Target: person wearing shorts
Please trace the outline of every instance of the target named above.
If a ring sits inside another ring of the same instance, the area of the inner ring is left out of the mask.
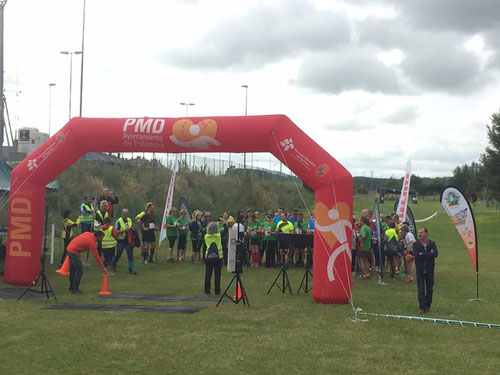
[[[154,215],[155,207],[153,203],[149,203],[147,207],[146,212],[139,220],[142,230],[142,241],[144,244],[144,249],[142,254],[143,258],[143,264],[148,264],[148,258],[150,263],[156,263],[154,260],[154,255],[156,244],[156,239],[155,232],[158,228],[155,223],[155,217]]]
[[[202,225],[201,223],[202,213],[197,210],[193,212],[193,219],[189,225],[190,235],[192,243],[192,261],[195,265],[200,263],[200,253],[202,233]]]
[[[281,214],[281,219],[282,220],[277,223],[277,232],[288,233],[293,233],[294,231],[294,227],[292,223],[292,222],[287,219],[287,215],[283,212]],[[279,247],[280,263],[283,263],[285,266],[288,262],[288,245],[284,242],[280,242]]]
[[[186,210],[180,210],[180,216],[176,222],[179,225],[177,226],[178,232],[178,238],[179,240],[177,248],[177,261],[182,262],[184,261],[185,255],[186,243],[188,227],[187,213]]]
[[[166,262],[174,262],[173,255],[173,250],[178,234],[177,221],[178,217],[176,215],[177,211],[175,207],[171,207],[169,214],[166,219],[166,232],[169,245],[169,248],[167,253],[167,257]]]
[[[370,220],[366,217],[362,216],[360,220],[361,224],[360,235],[360,239],[363,245],[362,250],[358,253],[359,263],[360,268],[362,274],[357,278],[361,280],[370,278],[369,267],[371,254],[370,254],[372,238],[372,232],[370,228]]]

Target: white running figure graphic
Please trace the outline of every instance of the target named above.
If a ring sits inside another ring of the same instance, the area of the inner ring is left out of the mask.
[[[328,211],[328,216],[333,222],[332,224],[324,226],[317,223],[315,223],[315,227],[318,231],[326,233],[330,232],[334,235],[336,239],[341,243],[330,256],[327,266],[327,274],[330,281],[335,281],[334,270],[334,263],[337,257],[345,250],[350,260],[352,257],[350,250],[346,233],[346,227],[352,232],[352,223],[348,220],[341,220],[337,209],[333,208]]]

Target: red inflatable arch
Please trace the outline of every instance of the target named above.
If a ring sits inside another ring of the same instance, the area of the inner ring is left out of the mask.
[[[4,279],[7,283],[17,285],[28,285],[39,272],[46,184],[52,181],[87,152],[163,152],[174,153],[197,152],[270,152],[315,191],[316,230],[314,235],[313,296],[317,302],[341,304],[346,303],[351,296],[350,277],[351,262],[353,181],[349,172],[303,132],[288,117],[281,115],[264,116],[189,118],[180,119],[166,118],[125,118],[109,119],[75,118],[28,157],[12,171],[8,227],[7,254]],[[100,137],[88,137],[97,133]]]

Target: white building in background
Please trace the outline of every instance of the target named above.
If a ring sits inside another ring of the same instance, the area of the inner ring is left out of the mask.
[[[49,139],[49,134],[41,132],[36,128],[30,127],[21,127],[17,132],[18,148],[18,152],[28,155],[38,148],[42,144]]]

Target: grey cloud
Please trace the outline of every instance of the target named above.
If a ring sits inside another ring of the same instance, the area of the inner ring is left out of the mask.
[[[426,90],[446,92],[453,94],[468,94],[483,85],[491,79],[490,70],[482,68],[477,56],[473,53],[466,50],[463,45],[468,37],[451,31],[433,32],[422,30],[413,30],[403,23],[403,19],[385,20],[370,19],[357,25],[359,40],[362,45],[388,50],[398,47],[403,53],[403,60],[400,66],[404,75],[417,88]]]
[[[403,89],[393,68],[388,67],[377,59],[374,52],[367,49],[345,49],[336,53],[324,54],[316,54],[305,59],[300,68],[297,79],[295,83],[301,86],[307,87],[317,91],[337,94],[349,90],[362,90],[375,93],[396,94],[403,93]]]
[[[433,30],[437,31],[446,30],[452,30],[464,33],[474,33],[489,29],[499,24],[500,4],[499,0],[378,0],[376,4],[394,7],[400,13],[399,17],[404,19],[405,23],[412,26],[416,29]],[[349,3],[356,5],[365,5],[376,3],[373,0],[348,0]]]
[[[420,48],[415,48],[407,52],[401,66],[405,74],[419,87],[424,89],[440,91],[456,94],[468,93],[485,83],[489,76],[488,72],[482,70],[479,62],[477,58],[473,53],[466,51],[464,47],[451,42],[447,37],[441,38],[435,37],[434,39],[430,39]]]
[[[323,126],[323,129],[331,131],[339,131],[343,132],[350,131],[357,131],[374,129],[375,128],[375,124],[366,122],[367,123],[362,123],[354,120],[350,120],[348,121],[339,123],[331,124]]]
[[[414,123],[417,118],[419,114],[418,107],[413,105],[404,106],[397,109],[383,119],[386,122],[392,124],[407,124]]]
[[[167,63],[183,68],[192,68],[206,70],[224,69],[243,70],[251,70],[259,68],[269,63],[277,62],[287,57],[292,57],[304,51],[316,51],[329,50],[341,44],[348,43],[350,39],[349,25],[345,17],[337,13],[316,10],[313,5],[306,1],[301,0],[285,1],[280,6],[260,5],[243,15],[223,22],[210,31],[196,44],[186,49],[170,50],[162,53],[159,58]]]

